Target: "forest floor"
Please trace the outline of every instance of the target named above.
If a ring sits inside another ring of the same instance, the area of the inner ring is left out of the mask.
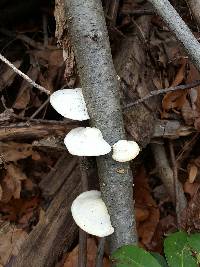
[[[129,139],[137,141],[143,150],[131,164],[134,180],[134,193],[137,228],[140,246],[149,251],[163,253],[163,239],[167,234],[180,229],[190,232],[198,232],[200,228],[200,204],[200,153],[199,149],[200,111],[200,85],[187,90],[177,90],[177,86],[181,85],[191,87],[194,81],[200,80],[200,75],[188,58],[179,44],[164,23],[154,12],[150,4],[145,1],[122,0],[117,9],[111,0],[103,2],[115,67],[121,83],[121,103],[123,108],[125,125]],[[0,266],[10,266],[16,257],[20,257],[21,267],[26,265],[26,256],[36,264],[30,266],[52,266],[69,267],[76,266],[78,251],[78,229],[71,217],[70,206],[74,198],[81,192],[79,159],[69,155],[63,143],[64,136],[74,127],[88,124],[62,118],[49,104],[49,96],[33,86],[17,74],[6,63],[0,62]],[[59,24],[58,19],[59,6],[56,6],[56,15],[54,16],[54,1],[29,1],[0,1],[0,46],[1,54],[25,74],[48,90],[50,94],[61,88],[72,88],[80,86],[74,57],[67,34],[63,37],[65,22]],[[173,5],[198,39],[200,35],[197,24],[185,2],[173,0]],[[88,235],[88,267],[94,267],[98,244],[98,239]],[[91,158],[91,166],[88,171],[89,189],[99,189],[96,163]],[[164,92],[139,103],[134,103],[151,92],[170,87],[176,88],[170,92]],[[103,266],[110,266],[106,248]],[[41,265],[34,255],[43,258]]]

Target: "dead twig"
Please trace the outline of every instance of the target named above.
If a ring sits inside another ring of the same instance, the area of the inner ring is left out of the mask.
[[[103,265],[104,248],[105,246],[105,238],[101,238],[99,241],[97,252],[96,261],[95,267],[102,267]]]
[[[48,98],[35,112],[31,115],[30,119],[34,119],[45,106],[49,103],[50,97],[48,97]]]
[[[128,11],[124,10],[119,13],[122,15],[128,15],[132,16],[137,15],[135,16],[146,15],[151,15],[155,14],[155,11],[152,9],[137,9],[133,10],[129,10],[131,11],[127,10]]]
[[[189,89],[194,88],[200,85],[200,80],[197,80],[190,84],[182,85],[180,85],[173,87],[166,88],[153,91],[152,90],[149,94],[142,98],[132,103],[127,104],[124,108],[125,109],[127,109],[133,107],[133,106],[143,102],[147,100],[152,97],[157,96],[161,94],[165,94],[166,93],[175,91],[180,90],[185,90]]]
[[[87,265],[87,233],[80,228],[79,229],[79,242],[78,259],[78,267],[86,267]]]
[[[86,267],[87,263],[87,233],[81,229],[79,227],[79,245],[78,262],[78,267]],[[82,190],[83,192],[88,190],[88,180],[87,169],[88,163],[86,158],[85,157],[81,157],[80,160],[80,166],[81,180]]]
[[[174,148],[172,141],[170,141],[169,144],[169,148],[171,157],[173,173],[174,190],[175,196],[174,195],[175,199],[176,210],[177,220],[178,228],[180,227],[181,223],[181,219],[183,210],[186,208],[186,201],[187,200],[183,201],[183,192],[182,187],[178,186],[178,168],[176,159],[175,155]],[[181,191],[180,189],[181,187]]]
[[[46,14],[43,14],[43,27],[44,41],[44,48],[48,46],[48,31],[47,18]]]
[[[153,152],[156,164],[156,166],[159,176],[163,183],[167,191],[176,207],[179,218],[180,218],[180,213],[186,206],[186,201],[181,183],[178,181],[177,174],[177,169],[176,171],[177,166],[175,165],[175,161],[173,161],[174,170],[174,174],[169,164],[164,146],[161,142],[161,144],[155,143],[151,143],[151,148]],[[174,186],[174,181],[176,181],[176,186]]]
[[[48,94],[46,95],[50,95],[50,94],[49,90],[48,90],[42,86],[38,84],[32,80],[28,76],[18,69],[9,61],[1,54],[0,55],[0,60],[1,60],[6,64],[13,69],[14,73],[15,72],[28,82],[34,87],[38,89],[42,92]]]
[[[199,133],[195,133],[193,137],[192,136],[191,140],[187,141],[186,142],[178,154],[176,158],[176,161],[180,163],[181,162],[187,158],[191,152],[196,143],[199,138]]]

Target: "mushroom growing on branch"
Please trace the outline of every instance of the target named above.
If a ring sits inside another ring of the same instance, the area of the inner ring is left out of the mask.
[[[112,158],[117,161],[120,162],[124,162],[129,161],[133,159],[139,154],[140,150],[139,146],[138,145],[135,141],[120,140],[114,144],[113,147],[113,153]]]
[[[68,150],[72,155],[83,156],[98,156],[107,154],[111,151],[111,147],[103,138],[102,134],[100,130],[96,128],[86,127],[78,127],[76,128],[71,130],[66,136],[64,140],[64,142]]]
[[[104,237],[110,235],[114,232],[114,229],[111,224],[110,219],[106,206],[101,197],[101,193],[99,191],[95,190],[91,190],[80,194],[73,202],[71,208],[72,215],[76,223],[81,229],[90,234],[100,237]]]
[[[60,114],[66,118],[67,118],[80,121],[87,120],[89,119],[89,116],[87,110],[86,104],[83,97],[82,90],[81,88],[78,88],[74,89],[64,89],[56,91],[50,96],[50,102],[54,109]]]

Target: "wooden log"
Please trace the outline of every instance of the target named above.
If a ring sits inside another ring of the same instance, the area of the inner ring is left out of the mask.
[[[43,138],[46,136],[63,136],[67,134],[73,128],[78,126],[78,123],[70,123],[51,121],[43,121],[37,120],[39,121],[25,122],[21,122],[5,124],[0,125],[0,141],[13,140],[26,139],[38,139]]]
[[[78,171],[73,171],[69,176],[69,172],[67,165],[61,164],[60,161],[57,165],[56,171],[52,171],[52,176],[48,175],[49,182],[51,185],[51,180],[60,179],[65,183],[60,182],[60,186],[62,184],[61,188],[58,192],[54,197],[44,216],[42,216],[39,222],[36,226],[32,231],[27,239],[22,246],[18,255],[13,262],[12,267],[43,267],[47,266],[50,267],[54,267],[57,262],[62,255],[64,248],[65,251],[69,249],[77,234],[78,234],[78,230],[72,218],[70,208],[72,202],[81,191],[80,174]],[[52,195],[52,192],[49,191],[49,194]],[[65,177],[65,180],[62,178]]]

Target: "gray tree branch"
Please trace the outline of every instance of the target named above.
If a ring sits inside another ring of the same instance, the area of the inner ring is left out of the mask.
[[[74,46],[75,54],[84,96],[91,120],[90,122],[91,126],[95,126],[101,130],[106,141],[111,145],[121,139],[126,139],[119,99],[119,86],[116,73],[113,65],[104,15],[100,0],[65,0],[67,14],[71,39]],[[132,189],[133,183],[130,168],[128,163],[121,163],[113,161],[110,154],[104,156],[98,157],[97,161],[102,197],[105,202],[111,217],[111,222],[115,230],[114,234],[110,238],[110,248],[111,252],[117,248],[125,244],[132,244],[137,242],[137,237],[135,227],[135,222],[133,208],[133,194]]]
[[[177,39],[181,42],[186,51],[187,55],[189,56],[191,60],[198,70],[199,72],[200,70],[200,44],[190,30],[186,24],[182,19],[177,12],[173,7],[168,0],[149,0],[149,2],[151,2],[154,7],[156,11],[162,18],[169,28],[175,35]]]

